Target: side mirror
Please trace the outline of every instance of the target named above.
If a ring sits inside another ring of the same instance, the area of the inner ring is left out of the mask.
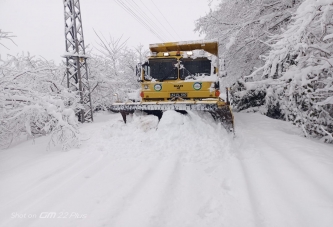
[[[139,62],[136,66],[136,71],[135,76],[140,77],[141,76],[142,64],[140,63]]]
[[[226,77],[227,75],[227,73],[225,65],[225,60],[223,59],[219,59],[219,73],[218,73],[219,75],[217,76],[222,77]]]
[[[144,63],[144,65],[143,63],[141,67],[143,72],[142,72],[144,77],[146,77],[148,74],[149,67],[149,63],[147,62]]]

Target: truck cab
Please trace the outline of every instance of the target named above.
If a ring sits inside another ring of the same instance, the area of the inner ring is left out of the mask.
[[[151,55],[147,61],[141,65],[140,81],[141,83],[141,96],[143,101],[156,101],[191,100],[216,99],[220,96],[219,83],[219,74],[218,43],[215,41],[194,41],[190,42],[164,43],[150,45]]]

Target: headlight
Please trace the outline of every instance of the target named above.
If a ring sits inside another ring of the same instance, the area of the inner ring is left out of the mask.
[[[162,87],[162,85],[160,84],[156,84],[155,83],[154,88],[156,91],[161,91]]]
[[[202,88],[202,84],[203,83],[197,82],[193,84],[193,88],[196,90],[200,90]]]

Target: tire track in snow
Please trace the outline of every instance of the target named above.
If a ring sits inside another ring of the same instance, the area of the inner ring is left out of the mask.
[[[82,158],[77,159],[79,160],[75,160],[77,158],[75,157],[73,158],[72,158],[55,169],[53,169],[44,174],[40,176],[41,177],[34,180],[38,182],[29,183],[29,185],[34,185],[32,188],[28,189],[29,190],[24,192],[27,193],[27,194],[32,191],[34,191],[38,188],[45,184],[50,183],[48,182],[54,180],[54,177],[59,177],[62,175],[71,171],[71,169],[75,168],[82,160]],[[15,199],[10,201],[6,204],[4,205],[6,206],[11,203],[12,203],[16,200],[18,200],[26,194],[21,194],[20,196],[15,198]],[[21,173],[24,175],[27,173],[25,172]],[[72,163],[74,160],[76,161],[73,163]],[[90,163],[90,160],[86,160],[89,161]],[[72,164],[70,165],[67,164]]]
[[[15,171],[19,172],[22,168],[24,169],[35,165],[43,161],[44,160],[40,160],[40,158],[44,158],[45,156],[45,154],[41,154],[41,155],[34,156],[34,160],[32,163],[31,161],[27,163],[26,161],[23,161],[10,168],[5,168],[7,169],[0,170],[0,175],[6,175],[9,171],[10,173],[10,174]],[[11,157],[5,158],[0,156],[1,163],[6,163],[10,162],[13,157]],[[16,155],[15,158],[17,158]]]
[[[246,125],[239,118],[238,122],[242,125],[241,130],[241,134],[246,135],[248,141],[254,142],[260,150],[261,155],[251,160],[239,160],[246,178],[250,193],[252,197],[253,204],[265,203],[265,199],[261,199],[266,196],[268,200],[277,196],[281,198],[275,202],[281,205],[276,209],[283,209],[282,211],[285,215],[284,219],[295,223],[284,223],[290,226],[314,226],[316,223],[309,224],[306,219],[310,222],[314,220],[310,218],[312,213],[310,208],[304,207],[305,202],[300,203],[302,196],[298,194],[304,194],[304,190],[308,191],[313,190],[309,195],[317,195],[321,197],[324,192],[326,198],[325,202],[332,200],[332,191],[328,190],[327,186],[323,186],[319,180],[320,176],[315,176],[313,171],[305,166],[302,167],[294,155],[294,153],[285,153],[288,149],[287,143],[276,143],[271,135],[262,133],[266,131],[262,129],[252,135],[261,135],[251,139],[251,133],[247,133]],[[263,191],[263,194],[256,193],[255,189],[262,190],[250,180],[261,183],[267,190]],[[308,185],[309,187],[303,188],[299,188],[299,193],[292,188],[296,184],[294,180],[301,181],[299,185]],[[268,214],[272,215],[272,206],[267,208],[269,210],[264,221],[271,221],[275,218],[267,218]],[[265,207],[257,208],[252,205],[255,209],[256,213],[259,212],[265,214]],[[296,220],[292,214],[296,212],[302,216]],[[309,157],[308,153],[302,151],[297,153],[304,156]],[[275,136],[276,140],[283,139],[283,134]],[[308,197],[303,195],[303,199],[307,202]],[[283,172],[286,170],[280,169],[288,167],[289,171]],[[332,172],[328,169],[319,172]],[[281,211],[274,211],[277,213],[281,213]],[[268,144],[263,147],[262,144]],[[284,179],[282,173],[285,173]],[[315,215],[324,211],[322,210]],[[285,218],[289,215],[292,217]],[[289,213],[285,210],[291,211]],[[275,185],[274,187],[269,185]],[[273,225],[271,222],[269,225]]]
[[[105,199],[111,207],[119,207],[112,201],[112,197],[121,198],[125,194],[123,190],[116,190],[115,183],[109,184],[106,182],[112,182],[120,175],[137,173],[138,168],[143,167],[142,162],[135,162],[140,164],[139,167],[133,168],[131,165],[127,166],[124,160],[125,168],[119,171],[119,163],[114,161],[112,155],[106,154],[108,155],[103,155],[101,160],[97,162],[75,179],[72,179],[70,183],[66,185],[66,192],[63,187],[61,190],[56,191],[51,195],[55,198],[62,198],[56,203],[48,204],[45,202],[52,202],[52,200],[47,201],[43,201],[43,206],[37,207],[36,213],[38,214],[46,210],[49,211],[51,206],[52,211],[63,211],[65,207],[66,211],[80,211],[79,213],[87,214],[88,219],[76,220],[72,220],[73,224],[65,222],[61,222],[62,219],[51,220],[48,222],[44,219],[35,220],[32,226],[105,226],[102,224],[97,224],[100,222],[104,223],[102,220],[90,222],[90,216],[94,216],[95,210],[99,211],[98,216],[100,216],[101,212],[105,213],[104,217],[110,217],[110,206],[107,206],[103,211],[104,200],[101,204],[99,201]],[[91,204],[87,207],[82,207],[83,209],[71,205],[79,202],[81,204]],[[135,179],[139,185],[143,177],[135,178]],[[102,190],[96,187],[102,182],[104,186]],[[126,180],[121,182],[127,185],[128,185]],[[155,161],[151,166],[158,165]],[[115,169],[113,164],[118,164],[117,166]],[[67,194],[67,190],[72,193]],[[71,197],[67,201],[66,197]],[[154,170],[153,166],[150,170]],[[133,190],[132,186],[129,190]],[[115,174],[114,169],[117,173]]]
[[[238,166],[239,170],[239,173],[243,176],[243,180],[247,197],[251,212],[247,211],[251,214],[252,218],[253,226],[257,227],[264,226],[264,221],[261,216],[261,211],[258,206],[258,204],[260,200],[260,196],[256,191],[256,186],[252,183],[251,178],[251,176],[247,167],[245,163],[248,159],[249,158],[243,159],[241,158],[236,156],[235,158],[235,162]],[[245,128],[246,128],[244,123],[241,119],[237,119],[236,123],[237,135],[235,142],[238,140],[242,140],[240,144],[252,144],[250,143],[250,139],[247,135],[250,133],[247,133]],[[252,159],[258,155],[254,154],[253,156],[252,151],[251,150]],[[247,153],[250,151],[246,146],[246,151],[243,151],[243,152]],[[239,148],[235,150],[238,150],[242,153],[242,148],[242,147]],[[243,202],[240,199],[239,202]]]
[[[162,185],[158,185],[162,188],[159,193],[158,201],[156,205],[159,205],[158,210],[154,211],[154,215],[150,221],[150,226],[162,226],[163,223],[167,223],[168,219],[172,217],[172,213],[176,212],[175,205],[175,199],[177,199],[176,193],[178,188],[182,185],[180,183],[183,174],[181,170],[181,154],[179,154],[176,160],[173,161],[174,165],[170,168],[171,172],[166,175],[164,173],[165,179]],[[167,204],[163,203],[165,200]]]
[[[290,136],[283,138],[287,135],[283,134],[276,137],[276,139],[271,137],[270,135],[266,133],[264,135],[265,130],[263,125],[261,130],[260,130],[255,134],[260,135],[255,139],[259,140],[255,142],[262,146],[262,144],[266,144],[268,149],[272,150],[271,154],[275,154],[283,158],[286,162],[290,164],[289,166],[293,167],[294,172],[297,172],[305,179],[311,180],[319,189],[320,187],[323,194],[324,192],[328,199],[333,197],[333,191],[329,190],[327,186],[323,186],[323,182],[319,181],[320,177],[319,175],[315,176],[315,170],[306,167],[303,163],[303,167],[301,164],[304,158],[312,159],[315,158],[306,151],[293,150],[289,147],[291,147],[298,142],[301,143],[305,139],[300,137],[296,135],[293,135],[297,141],[291,140]],[[324,170],[319,172],[326,172],[328,173],[333,171],[333,166],[329,163],[324,165],[316,165]],[[240,120],[242,124],[242,128],[246,128],[247,125],[244,124],[242,120]],[[275,160],[271,161],[274,165]],[[317,153],[314,157],[318,157]],[[322,143],[318,145],[323,145]],[[295,153],[297,156],[296,158]]]
[[[170,206],[164,207],[165,205],[164,201],[170,202],[171,198],[175,198],[176,188],[180,186],[181,175],[181,164],[180,159],[181,155],[176,156],[176,160],[172,159],[160,160],[160,162],[156,162],[154,167],[151,168],[153,172],[148,176],[146,175],[142,177],[143,181],[139,182],[138,187],[134,187],[134,189],[128,193],[127,192],[126,200],[131,202],[131,204],[120,205],[120,207],[114,215],[116,217],[114,221],[114,226],[129,226],[134,220],[127,220],[130,215],[135,221],[135,223],[140,223],[140,226],[150,226],[153,219],[159,219],[161,214],[165,215],[166,210],[170,210]],[[169,212],[169,218],[173,218]],[[153,224],[152,226],[162,226]],[[163,218],[167,220],[167,217]]]
[[[4,206],[6,210],[9,210],[8,206],[9,207],[17,207],[21,206],[17,203],[29,204],[29,205],[22,209],[21,207],[20,211],[15,211],[18,213],[29,213],[27,211],[37,204],[42,201],[47,197],[54,193],[69,182],[87,170],[94,165],[95,165],[102,159],[103,155],[99,155],[93,162],[81,169],[77,172],[75,174],[71,174],[70,177],[65,177],[63,176],[67,173],[72,169],[79,164],[79,160],[73,165],[70,166],[67,170],[67,171],[61,173],[56,176],[57,177],[61,179],[61,181],[57,180],[57,183],[60,182],[62,183],[58,184],[54,183],[53,184],[54,178],[48,178],[50,179],[46,181],[48,182],[43,182],[35,187],[33,188],[16,198],[12,201],[10,201]],[[35,191],[43,185],[50,184],[51,182],[53,186],[56,185],[56,186],[52,188],[52,189],[42,195],[39,194],[39,191]],[[27,200],[31,199],[31,197],[38,198],[31,203],[22,200]],[[12,221],[16,220],[14,219],[9,219],[3,223],[4,225],[5,226]],[[35,194],[35,196],[29,195],[30,192]],[[87,161],[91,162],[91,159]],[[0,213],[5,213],[1,211]],[[63,178],[60,177],[62,176],[64,177]],[[12,204],[15,203],[16,202],[16,204]],[[33,221],[32,218],[31,221]],[[66,180],[63,179],[65,178]],[[28,198],[23,198],[26,197]]]
[[[311,179],[307,179],[303,177],[299,177],[302,172],[296,171],[288,171],[288,174],[283,175],[281,172],[284,172],[279,164],[278,165],[280,159],[282,163],[286,160],[282,157],[275,156],[273,161],[270,158],[270,156],[262,155],[261,157],[266,165],[265,166],[268,174],[266,174],[265,179],[270,185],[274,185],[275,192],[275,196],[270,195],[270,198],[274,197],[279,203],[279,205],[284,207],[283,211],[281,212],[285,214],[280,216],[289,216],[292,212],[292,216],[299,216],[295,219],[289,218],[287,219],[294,221],[299,221],[296,223],[285,223],[286,225],[295,226],[310,226],[308,227],[315,226],[320,218],[312,218],[314,214],[318,216],[318,212],[312,212],[314,208],[310,209],[307,205],[312,204],[311,200],[316,200],[314,195],[320,195],[321,198],[324,195],[321,193],[317,193],[318,189],[317,185],[312,183]],[[298,185],[302,185],[302,187],[295,188],[294,183],[295,185],[295,181],[302,182]],[[333,202],[332,197],[328,197],[324,200]],[[310,190],[312,193],[307,194]],[[308,195],[312,195],[309,199]],[[276,199],[277,195],[280,199]],[[308,185],[305,187],[303,186]]]
[[[16,186],[21,190],[26,188],[28,190],[24,193],[28,193],[38,188],[42,185],[48,182],[48,180],[52,180],[52,176],[56,175],[60,175],[64,173],[68,172],[78,164],[81,160],[81,158],[80,157],[77,161],[77,156],[75,156],[64,162],[59,166],[55,169],[52,169],[34,179],[29,179],[29,182],[22,181],[20,185]],[[46,164],[41,162],[43,161],[36,161],[38,162],[33,161],[34,164],[28,164],[29,168],[26,169],[27,165],[19,169],[24,169],[27,171],[20,171],[20,173],[15,175],[15,177],[13,177],[13,173],[8,171],[7,176],[8,179],[3,179],[4,183],[8,185],[14,183],[10,183],[11,180],[18,178],[25,180],[24,178],[29,170],[36,170],[36,164],[38,163],[43,164],[41,165]],[[19,198],[25,194],[21,194],[18,198],[16,195],[14,200],[8,202],[8,203],[12,203]],[[39,168],[44,170],[43,166]],[[1,193],[5,193],[3,190]],[[56,158],[60,158],[59,156]],[[10,182],[6,182],[6,180],[8,181]]]
[[[45,222],[45,219],[36,220],[33,224],[33,226],[52,226],[56,227],[61,226],[99,226],[98,222],[89,222],[90,217],[93,216],[92,212],[99,211],[105,212],[105,211],[109,212],[109,207],[103,210],[103,203],[99,201],[113,197],[111,196],[121,198],[123,191],[118,190],[122,193],[115,196],[116,183],[114,182],[115,178],[118,174],[122,175],[130,173],[136,172],[137,168],[128,168],[120,170],[113,167],[117,162],[112,161],[112,156],[107,155],[103,155],[102,159],[79,176],[71,181],[66,187],[66,190],[62,189],[54,192],[52,196],[56,198],[62,198],[54,205],[50,205],[44,202],[43,207],[41,207],[34,213],[40,213],[46,210],[47,207],[52,207],[52,211],[62,211],[66,208],[66,211],[75,211],[78,213],[87,215],[87,219],[75,219],[71,220],[71,223],[64,222],[62,219],[52,220]],[[83,207],[75,207],[74,203],[80,203]],[[96,187],[102,183],[103,188]],[[108,201],[108,204],[113,205],[113,203]],[[117,175],[114,170],[118,170]],[[71,191],[70,195],[66,191]],[[105,214],[107,218],[110,214]],[[89,204],[89,207],[84,205]]]
[[[285,144],[275,145],[271,152],[275,154],[273,161],[271,156],[261,155],[264,160],[271,165],[266,165],[271,169],[270,172],[275,180],[276,187],[280,189],[281,201],[286,198],[290,201],[286,207],[293,207],[292,211],[296,216],[295,211],[299,214],[298,225],[293,226],[308,226],[310,227],[318,225],[318,220],[320,220],[321,226],[331,226],[333,222],[333,182],[327,179],[333,179],[333,168],[329,169],[327,166],[319,165],[320,174],[316,173],[317,168],[312,168],[313,164],[307,166],[306,164],[301,165],[303,160],[298,158],[291,153],[291,154],[286,153]],[[288,163],[288,167],[293,171],[288,171],[282,170],[278,163]],[[325,181],[323,181],[322,173],[331,173]],[[267,139],[262,142],[271,145]],[[284,178],[281,177],[281,172],[284,173]],[[316,162],[315,158],[312,162]],[[294,220],[291,217],[290,220]]]
[[[281,176],[277,170],[273,168],[274,164],[268,159],[261,157],[262,162],[249,163],[245,160],[239,160],[239,164],[243,173],[246,184],[246,189],[254,218],[253,226],[278,226],[274,224],[274,218],[270,217],[273,213],[283,213],[287,216],[282,215],[281,216],[287,217],[289,210],[295,216],[295,211],[301,213],[303,206],[298,203],[299,199],[295,198],[289,185],[280,180]],[[299,218],[299,223],[285,223],[285,226],[307,226],[305,222],[301,223],[302,219]],[[296,220],[291,218],[286,218],[289,220]],[[306,217],[305,215],[301,215],[301,217]]]
[[[135,158],[131,159],[129,164],[124,160],[120,162],[116,161],[115,169],[111,166],[109,166],[99,173],[94,182],[100,182],[100,179],[105,179],[109,174],[112,184],[98,191],[93,197],[95,201],[89,210],[86,211],[89,217],[103,217],[96,219],[85,219],[84,223],[80,223],[80,226],[108,226],[112,223],[115,223],[128,207],[131,206],[132,201],[136,196],[136,190],[141,187],[146,178],[150,178],[154,174],[154,170],[158,168],[159,162],[156,160],[148,160],[148,162],[138,159]],[[112,224],[112,226],[120,226],[118,225]],[[132,167],[134,163],[135,167]],[[125,166],[125,169],[121,168]],[[119,172],[119,168],[122,170]]]
[[[144,172],[141,176],[141,177],[136,179],[134,184],[132,184],[132,187],[126,192],[122,191],[121,194],[116,197],[122,198],[122,195],[126,195],[124,199],[117,203],[118,208],[116,212],[112,214],[114,225],[115,226],[122,226],[121,220],[122,221],[123,221],[122,216],[125,216],[124,220],[128,216],[124,214],[129,211],[128,210],[132,209],[133,203],[134,205],[136,204],[132,201],[138,199],[136,198],[143,194],[148,196],[147,200],[150,196],[145,193],[145,189],[149,188],[152,184],[151,182],[156,180],[151,180],[157,178],[155,177],[161,174],[159,173],[163,168],[163,161],[159,160],[151,160],[152,164],[149,165],[149,166]]]
[[[154,204],[156,208],[149,221],[149,226],[153,227],[158,226],[201,226],[199,227],[220,225],[224,219],[222,211],[223,209],[223,193],[221,190],[219,185],[216,185],[216,179],[211,178],[207,178],[207,174],[205,171],[207,168],[197,163],[185,163],[181,161],[182,156],[180,153],[178,159],[173,161],[174,164],[171,172],[166,175],[165,181],[160,186],[161,189],[158,195],[157,200]],[[220,189],[216,194],[212,194],[216,191],[216,187]]]
[[[238,164],[240,171],[239,171],[242,175],[248,202],[250,207],[249,213],[252,215],[253,220],[252,226],[262,226],[262,227],[270,225],[266,222],[270,220],[265,215],[265,207],[262,206],[262,203],[267,202],[263,198],[265,194],[263,194],[263,188],[270,188],[271,183],[275,183],[270,179],[272,178],[266,177],[264,173],[271,173],[267,169],[268,165],[263,165],[261,151],[259,146],[250,148],[246,147],[240,147],[239,151],[241,155],[242,154],[251,152],[251,157],[244,158],[235,156],[236,163]],[[244,141],[241,141],[242,144],[253,144],[260,143],[260,137],[252,138],[253,136],[248,135],[255,135],[250,133],[247,129],[247,125],[241,119],[237,119],[238,133],[238,137]],[[254,154],[252,150],[255,150]],[[270,190],[264,190],[265,192]]]
[[[315,176],[313,171],[310,169],[305,168],[301,166],[299,161],[301,161],[302,160],[298,160],[291,155],[287,155],[287,154],[283,152],[285,147],[281,145],[280,145],[278,150],[275,146],[272,150],[277,155],[275,158],[277,157],[286,162],[290,164],[289,166],[292,166],[295,173],[305,179],[312,182],[312,184],[311,185],[316,187],[322,192],[319,194],[323,194],[327,197],[328,201],[329,199],[333,198],[333,191],[322,185],[323,182],[319,181],[319,176]],[[329,172],[333,171],[333,167],[329,170],[328,168],[327,171],[320,171],[323,172]],[[267,140],[263,140],[263,143],[270,144]],[[273,165],[276,162],[272,162]]]
[[[247,196],[249,200],[249,204],[252,211],[251,214],[253,217],[253,226],[259,227],[261,226],[265,226],[263,222],[264,221],[259,214],[261,213],[257,205],[259,200],[260,195],[257,195],[257,193],[255,193],[255,186],[252,184],[249,172],[245,169],[247,169],[242,160],[238,160],[238,164],[240,169],[240,171],[243,176],[243,181],[245,182],[246,192]]]

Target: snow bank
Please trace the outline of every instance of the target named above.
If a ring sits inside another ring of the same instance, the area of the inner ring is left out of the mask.
[[[185,159],[191,161],[195,161],[213,160],[217,158],[221,158],[228,151],[222,152],[220,147],[225,147],[225,144],[228,143],[230,135],[227,134],[225,130],[220,124],[218,127],[209,113],[188,112],[187,116],[174,111],[166,111],[158,124],[158,117],[151,115],[147,115],[138,111],[132,116],[128,116],[128,123],[124,124],[121,120],[110,123],[103,127],[103,142],[106,138],[109,147],[115,148],[113,155],[120,159],[123,155],[121,151],[126,150],[136,157],[159,157],[181,155]],[[132,141],[139,144],[134,149],[129,147]],[[159,146],[162,150],[156,150]],[[144,136],[141,134],[145,132]]]
[[[158,125],[157,117],[136,112],[129,120],[127,124],[123,123],[120,114],[96,114],[94,123],[81,125],[81,130],[86,139],[82,147],[65,152],[58,150],[45,151],[46,138],[37,138],[35,145],[28,141],[0,153],[0,177],[1,181],[0,194],[0,226],[68,227],[115,226],[119,227],[136,226],[189,226],[193,227],[230,226],[293,226],[298,227],[331,226],[333,222],[332,212],[333,184],[329,179],[333,179],[333,163],[332,145],[319,143],[302,137],[300,130],[286,122],[271,119],[258,114],[236,114],[236,138],[230,137],[220,125],[216,125],[209,114],[192,112],[186,115],[167,110]]]

